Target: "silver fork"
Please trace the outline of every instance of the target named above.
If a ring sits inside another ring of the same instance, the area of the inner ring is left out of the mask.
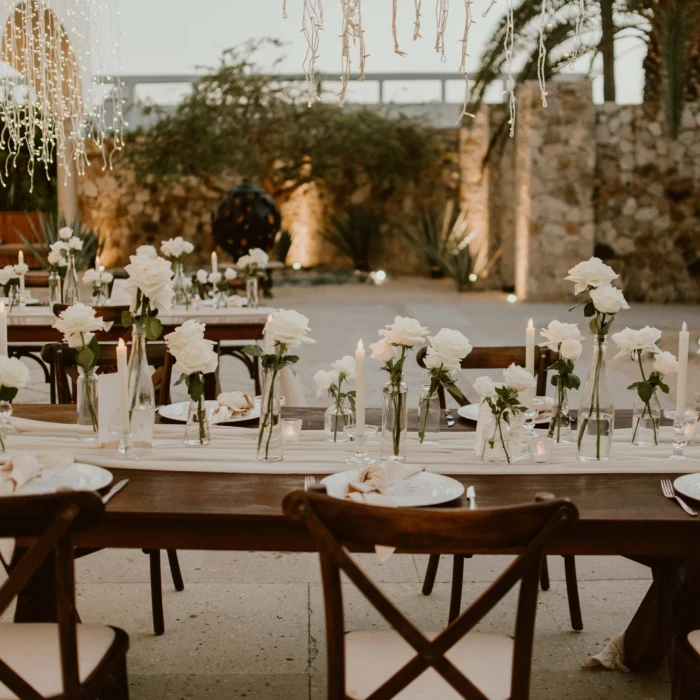
[[[449,409],[445,408],[444,412],[446,419],[448,429],[449,428],[453,427],[455,424],[455,420]]]
[[[669,479],[661,479],[661,486],[663,494],[666,498],[674,500],[679,504],[688,515],[697,517],[698,513],[690,508],[675,492],[673,485]]]
[[[314,487],[315,483],[315,477],[313,476],[305,476],[304,479],[304,490],[307,491]]]

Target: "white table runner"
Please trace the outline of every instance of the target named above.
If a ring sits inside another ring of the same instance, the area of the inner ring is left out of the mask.
[[[284,462],[266,463],[256,460],[257,428],[215,426],[211,428],[212,443],[207,446],[187,446],[183,444],[184,425],[155,425],[153,449],[139,450],[137,460],[124,461],[116,458],[114,449],[93,447],[79,442],[75,425],[50,423],[14,418],[13,423],[20,433],[7,438],[7,454],[22,450],[37,452],[56,450],[73,452],[78,461],[109,468],[218,473],[299,474],[329,474],[348,469],[345,460],[351,453],[351,444],[331,444],[322,430],[303,430],[300,443],[284,443]],[[611,461],[581,463],[576,458],[576,445],[572,443],[555,445],[552,464],[531,464],[529,456],[511,465],[484,464],[473,451],[474,433],[443,431],[438,445],[418,445],[415,433],[409,434],[408,459],[410,463],[425,466],[428,470],[449,475],[608,474],[633,473],[700,473],[700,446],[688,446],[686,461],[670,461],[672,428],[661,428],[661,444],[656,447],[636,447],[631,444],[631,429],[616,430]],[[369,441],[369,454],[379,459],[379,437]]]

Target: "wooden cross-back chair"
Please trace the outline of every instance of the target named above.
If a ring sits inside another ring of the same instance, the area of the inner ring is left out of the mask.
[[[505,369],[513,363],[524,367],[526,360],[526,346],[500,346],[498,347],[474,347],[470,354],[461,361],[462,369]],[[579,631],[583,629],[583,624],[578,591],[575,558],[572,554],[564,557],[567,593],[572,629]],[[536,395],[546,396],[548,369],[556,360],[556,353],[547,348],[535,346],[535,361]],[[464,556],[455,556],[453,562],[452,595],[450,610],[451,618],[458,614],[461,604],[463,582]],[[423,589],[424,595],[430,595],[435,583],[440,556],[432,554],[429,559]],[[548,590],[550,586],[548,566],[545,558],[542,569],[541,582],[543,590]],[[418,364],[423,368],[427,348],[422,348],[417,355]],[[446,407],[444,388],[439,387],[438,392],[441,409]],[[465,397],[463,401],[454,397],[462,406],[470,402]]]
[[[383,508],[335,499],[315,491],[294,491],[283,502],[285,516],[304,525],[315,539],[319,551],[324,590],[328,656],[328,700],[368,699],[387,700],[399,694],[406,700],[440,699],[452,689],[468,700],[512,699],[528,700],[539,575],[547,542],[579,519],[577,509],[567,500],[551,500],[530,505],[478,510],[432,509],[427,510]],[[378,543],[411,551],[473,552],[518,551],[517,557],[483,594],[441,633],[421,633],[391,602],[360,569],[344,547],[350,546],[368,550]],[[393,629],[345,633],[340,571],[344,572]],[[519,581],[520,586],[514,638],[471,631]]]
[[[124,631],[110,626],[79,624],[75,604],[73,533],[96,525],[104,514],[104,505],[97,495],[87,491],[35,496],[13,496],[0,498],[0,537],[37,538],[24,555],[9,571],[9,577],[0,588],[0,614],[6,611],[12,601],[50,557],[55,556],[56,579],[57,623],[0,623],[0,697],[39,700],[46,698],[71,700],[106,697],[103,693],[109,688],[111,698],[127,700],[128,696],[126,661],[128,638]]]

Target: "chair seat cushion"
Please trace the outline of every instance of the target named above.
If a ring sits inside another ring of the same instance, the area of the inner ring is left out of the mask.
[[[346,691],[349,698],[360,700],[366,698],[415,656],[415,650],[394,630],[351,631],[345,636],[346,659]],[[510,696],[513,649],[513,641],[510,637],[491,634],[469,633],[444,655],[483,693],[491,700],[507,700]],[[464,700],[462,696],[431,667],[395,697],[400,700]],[[423,632],[431,640],[437,636],[437,632]]]
[[[58,624],[45,623],[10,623],[0,625],[0,659],[19,675],[40,694],[45,697],[60,695],[63,691],[59,646]],[[84,682],[101,662],[115,639],[115,630],[109,626],[81,624],[77,626],[79,670],[80,681]],[[0,700],[14,700],[18,698],[0,681]]]
[[[700,630],[695,630],[688,633],[687,640],[689,644],[699,656],[700,654]]]

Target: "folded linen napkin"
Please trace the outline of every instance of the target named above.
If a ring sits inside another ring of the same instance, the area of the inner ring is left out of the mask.
[[[236,294],[232,294],[234,295],[229,296],[227,300],[227,306],[230,307],[241,308],[246,302],[246,298]]]
[[[61,471],[74,463],[74,456],[70,454],[55,453],[45,454],[19,453],[9,458],[0,468],[0,496],[6,496],[14,493],[25,484],[47,470]]]
[[[213,413],[210,419],[210,423],[214,424],[226,421],[234,417],[240,417],[246,415],[254,408],[255,404],[252,398],[246,393],[238,391],[221,393],[217,398],[219,404]]]

